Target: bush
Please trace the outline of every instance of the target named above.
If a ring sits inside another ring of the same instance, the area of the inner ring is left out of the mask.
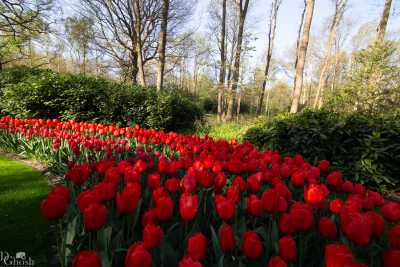
[[[270,122],[260,127],[255,127],[248,130],[244,138],[259,147],[275,149],[285,154],[301,153],[309,160],[314,162],[318,159],[328,159],[349,177],[373,187],[378,187],[383,190],[399,188],[400,180],[398,176],[400,172],[400,126],[399,115],[386,115],[376,116],[355,114],[345,115],[323,111],[318,112],[306,111],[301,113],[278,116]]]
[[[1,81],[0,88],[1,95],[0,106],[1,113],[20,118],[25,117],[58,118],[65,120],[70,119],[92,121],[100,123],[114,123],[121,125],[139,124],[145,127],[160,129],[179,131],[193,126],[196,120],[202,119],[203,112],[197,105],[186,97],[174,92],[168,91],[157,94],[154,88],[144,88],[115,82],[102,78],[68,74],[60,74],[47,70],[36,70],[24,67],[17,67],[0,72]]]

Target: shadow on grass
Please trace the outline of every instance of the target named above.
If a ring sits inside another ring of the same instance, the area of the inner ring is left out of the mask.
[[[35,260],[35,266],[47,266],[46,255],[48,239],[47,235],[48,227],[48,223],[41,217],[39,208],[41,200],[45,197],[50,188],[46,178],[30,167],[19,162],[0,157],[0,250],[9,252],[12,255],[20,251],[26,252],[28,256]]]

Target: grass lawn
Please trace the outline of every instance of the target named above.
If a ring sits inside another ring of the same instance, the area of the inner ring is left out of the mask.
[[[35,261],[35,266],[47,266],[46,255],[46,235],[48,228],[47,222],[41,217],[39,208],[42,198],[46,195],[50,188],[45,177],[41,175],[41,173],[22,163],[12,160],[0,156],[0,251],[6,251],[14,256],[16,252],[23,251]]]
[[[195,134],[202,136],[206,134],[216,139],[227,139],[225,140],[237,139],[238,141],[242,141],[244,135],[250,127],[251,128],[257,126],[265,121],[265,118],[261,117],[258,118],[242,117],[237,121],[218,123],[216,115],[212,114],[208,114],[206,117],[206,124],[196,130]]]

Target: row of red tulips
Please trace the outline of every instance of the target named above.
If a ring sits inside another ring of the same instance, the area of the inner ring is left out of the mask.
[[[55,186],[41,205],[42,215],[58,224],[59,230],[58,242],[60,261],[63,266],[124,266],[128,267],[145,266],[312,266],[342,267],[347,266],[400,266],[400,204],[386,201],[381,195],[343,177],[340,172],[331,170],[329,161],[322,160],[315,166],[308,163],[300,156],[284,157],[275,151],[258,151],[251,145],[173,133],[136,128],[123,128],[82,122],[49,120],[19,120],[7,117],[0,119],[0,145],[9,149],[25,148],[37,144],[40,155],[49,155],[61,164],[68,160],[64,185]]]

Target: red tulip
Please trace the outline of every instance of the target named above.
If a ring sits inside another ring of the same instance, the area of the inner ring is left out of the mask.
[[[156,209],[157,216],[160,221],[167,221],[171,219],[173,215],[174,207],[174,203],[172,199],[168,196],[164,197],[162,197],[157,200],[155,209]]]
[[[389,251],[384,253],[383,257],[384,259],[384,267],[398,267],[400,262],[400,250],[391,250]]]
[[[59,194],[50,194],[46,199],[42,200],[41,205],[41,212],[43,216],[44,217],[48,220],[54,220],[63,217],[68,207],[68,205],[67,201],[63,195]]]
[[[165,181],[165,187],[170,193],[174,193],[178,191],[179,189],[180,180],[176,178],[170,178]]]
[[[132,244],[129,248],[125,258],[125,267],[151,267],[152,263],[152,257],[150,253],[146,250],[144,245],[141,241],[136,243]]]
[[[269,213],[273,213],[278,212],[282,213],[286,211],[288,206],[287,201],[281,196],[280,195],[278,191],[274,189],[268,189],[263,193],[262,198],[262,202],[264,210]]]
[[[242,251],[244,255],[250,259],[255,259],[261,256],[263,248],[262,242],[258,235],[255,231],[246,231],[243,237],[242,246]]]
[[[286,213],[283,213],[280,218],[278,224],[280,232],[281,232],[284,234],[289,235],[293,234],[295,230],[293,224],[292,226],[291,218],[290,214]]]
[[[105,224],[107,219],[108,211],[106,207],[102,205],[97,203],[92,203],[94,204],[91,204],[84,210],[83,215],[83,222],[86,230],[91,231],[96,231],[101,229]]]
[[[294,229],[297,230],[301,231],[305,231],[310,229],[314,223],[314,220],[313,213],[310,207],[309,208],[306,204],[302,204],[298,202],[291,206],[290,213],[290,217],[291,223]]]
[[[93,187],[93,193],[96,199],[102,202],[103,201],[108,201],[114,199],[116,192],[114,184],[111,183],[101,182],[99,183]]]
[[[99,257],[95,251],[87,250],[83,250],[85,251],[80,251],[79,253],[75,255],[72,263],[72,267],[89,267],[87,266],[94,267],[101,267],[102,265],[100,257]]]
[[[222,190],[226,183],[227,179],[226,175],[222,172],[219,172],[215,178],[215,182],[214,187],[216,192],[220,192]]]
[[[114,184],[115,186],[119,184],[120,180],[120,175],[119,171],[117,167],[112,167],[108,169],[107,168],[107,172],[106,170],[104,181],[110,183]]]
[[[161,178],[159,173],[157,172],[150,174],[147,178],[147,186],[151,189],[153,190],[159,187],[160,187],[161,183]]]
[[[155,207],[144,212],[143,216],[142,217],[142,225],[145,226],[150,223],[156,224],[157,220],[158,220],[157,215],[157,211],[156,213]]]
[[[117,193],[116,202],[117,209],[119,213],[124,214],[130,213],[134,211],[136,208],[140,199],[141,195],[141,188],[140,184],[135,183],[133,184],[129,184],[124,187],[121,192]]]
[[[319,162],[318,167],[320,170],[325,172],[329,170],[330,164],[330,162],[326,160],[322,160],[320,161]]]
[[[399,225],[392,227],[389,232],[389,242],[392,249],[395,249],[400,250],[400,225]]]
[[[247,184],[248,188],[251,193],[256,193],[260,191],[261,185],[261,177],[259,177],[255,175],[250,175],[247,180]]]
[[[235,216],[236,208],[235,204],[232,200],[222,197],[217,201],[216,202],[216,210],[221,219],[226,221],[227,220],[231,220]]]
[[[187,193],[183,193],[180,197],[179,204],[179,209],[181,217],[184,221],[188,221],[193,220],[193,219],[196,215],[198,207],[198,195],[192,195]]]
[[[247,213],[253,216],[257,217],[261,215],[262,209],[262,201],[259,199],[258,199],[256,195],[250,195],[247,199]]]
[[[195,261],[204,259],[206,255],[207,243],[207,239],[201,232],[193,234],[188,240],[187,245],[187,251],[189,256]]]
[[[296,261],[297,255],[297,249],[296,244],[293,238],[289,236],[285,236],[287,237],[282,237],[278,242],[279,250],[279,254],[281,258],[288,262],[292,262]]]
[[[70,191],[71,191],[68,187],[59,185],[58,185],[54,187],[53,187],[52,191],[48,194],[51,195],[59,195],[65,198],[68,204],[70,201]]]
[[[140,183],[141,179],[140,173],[136,171],[134,167],[133,166],[129,166],[125,168],[123,173],[124,173],[125,182],[128,183]]]
[[[160,242],[163,237],[163,231],[160,226],[150,223],[149,223],[144,227],[143,234],[143,241],[146,248],[149,249],[156,247],[160,244]]]
[[[381,213],[385,219],[393,222],[400,221],[400,204],[393,202],[386,202],[381,208]]]
[[[331,201],[329,207],[330,207],[330,211],[335,214],[339,214],[341,210],[343,203],[344,202],[340,199],[335,199]]]
[[[203,267],[203,265],[199,262],[194,260],[189,256],[187,256],[183,258],[179,263],[179,267]]]
[[[75,165],[70,169],[68,171],[65,175],[67,179],[74,183],[74,184],[79,186],[81,185],[88,180],[91,174],[91,168],[89,164],[87,163],[82,163],[84,164],[76,165]]]
[[[359,213],[351,213],[347,222],[342,222],[343,219],[344,221],[344,217],[341,217],[341,223],[343,230],[349,239],[359,245],[364,245],[362,246],[368,245],[372,236],[372,228],[369,222],[366,217],[363,214]]]
[[[326,217],[321,217],[319,223],[319,231],[322,237],[329,239],[332,239],[336,237],[337,235],[337,229],[335,224],[330,218]]]
[[[278,256],[272,256],[269,261],[267,267],[287,267],[287,265],[285,261],[283,260]]]
[[[365,216],[372,228],[372,235],[377,238],[380,238],[383,234],[385,230],[385,223],[383,217],[379,214],[375,212],[369,211],[365,213]]]
[[[330,244],[325,247],[325,261],[326,267],[342,267],[347,265],[345,264],[348,264],[353,261],[353,257],[352,253],[348,247],[344,245],[338,244]]]
[[[307,203],[314,206],[315,207],[322,207],[325,202],[325,198],[329,195],[329,191],[326,190],[328,189],[325,189],[324,185],[323,185],[312,184],[306,187],[305,186],[304,194],[304,198],[306,202]]]
[[[232,226],[231,226],[227,224],[222,224],[219,230],[219,240],[221,248],[222,251],[227,252],[231,251],[234,249],[235,245],[235,241],[234,232]]]

